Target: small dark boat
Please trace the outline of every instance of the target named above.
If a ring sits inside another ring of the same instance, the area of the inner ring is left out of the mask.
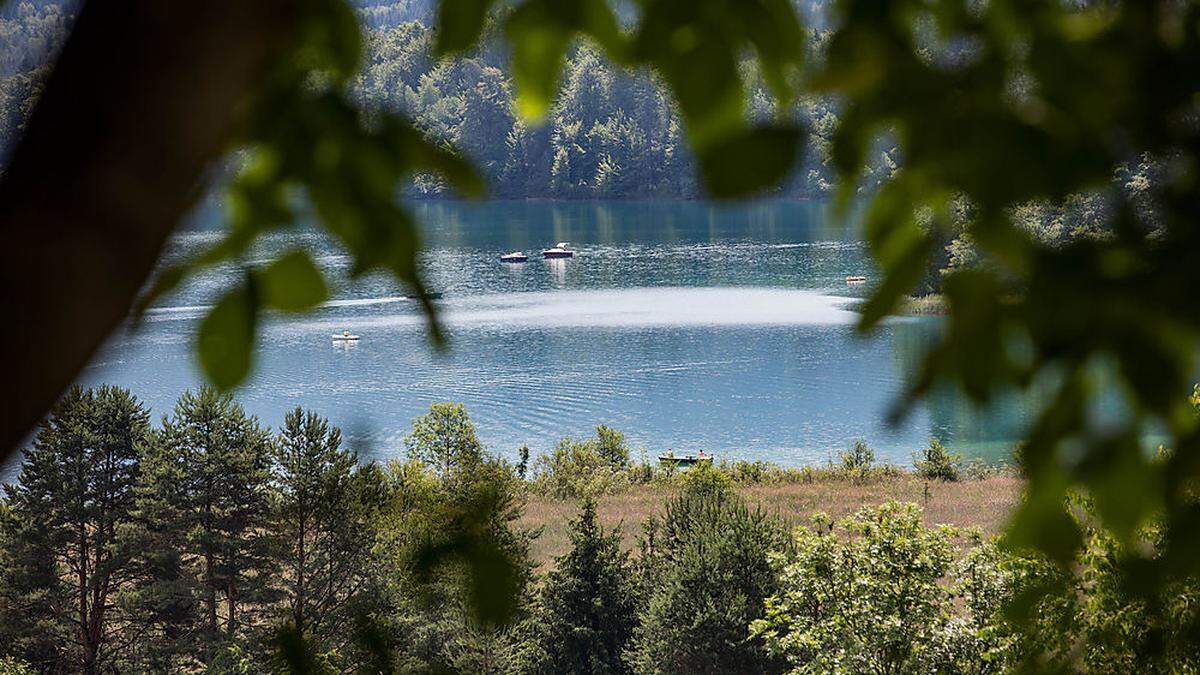
[[[528,261],[528,256],[521,252],[512,252],[500,256],[499,261],[503,263],[522,263]]]
[[[684,467],[692,466],[702,462],[712,462],[712,457],[706,454],[702,451],[698,454],[689,454],[677,455],[671,449],[666,453],[658,456],[659,463],[665,466]]]
[[[566,258],[570,258],[574,255],[573,251],[569,250],[567,242],[559,242],[555,247],[541,251],[544,259]]]

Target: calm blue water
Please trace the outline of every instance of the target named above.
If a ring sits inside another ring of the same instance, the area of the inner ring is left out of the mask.
[[[1001,458],[1020,431],[1026,412],[1011,402],[982,415],[954,393],[942,393],[896,428],[888,428],[883,417],[937,326],[936,320],[896,319],[866,341],[853,334],[851,303],[864,291],[846,286],[846,275],[872,273],[854,227],[835,220],[820,202],[769,202],[730,207],[688,202],[622,203],[525,202],[469,204],[434,202],[415,206],[429,246],[422,262],[431,287],[444,294],[439,306],[452,341],[448,353],[435,354],[428,345],[423,319],[401,289],[384,276],[347,282],[348,258],[312,230],[273,237],[254,257],[306,245],[338,285],[331,303],[308,316],[271,318],[262,329],[255,373],[237,397],[267,424],[278,425],[285,411],[297,405],[317,410],[339,424],[366,456],[398,456],[412,419],[437,400],[465,402],[485,443],[496,453],[510,455],[523,444],[544,452],[564,436],[583,436],[599,423],[617,427],[651,455],[668,449],[705,450],[729,458],[763,459],[793,465],[824,462],[857,438],[868,440],[882,459],[908,465],[912,452],[934,434],[968,456]],[[116,336],[81,377],[86,384],[112,383],[133,389],[157,414],[168,412],[179,392],[201,384],[190,348],[197,319],[236,270],[231,267],[204,275],[151,313],[139,329]],[[578,255],[572,260],[501,266],[495,256],[514,249],[533,254],[556,241],[571,241]],[[170,259],[196,252],[221,236],[214,223],[202,223],[171,242]],[[349,347],[332,343],[330,335],[345,328],[363,337]]]

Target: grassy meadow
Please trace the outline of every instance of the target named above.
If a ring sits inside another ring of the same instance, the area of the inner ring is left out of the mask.
[[[815,513],[823,511],[837,520],[863,507],[880,505],[891,500],[911,502],[923,506],[925,525],[945,524],[977,528],[990,535],[1002,531],[1009,513],[1019,498],[1024,480],[1009,474],[949,482],[924,479],[915,473],[900,472],[862,478],[847,477],[835,472],[817,472],[810,482],[740,485],[735,489],[749,504],[758,506],[792,524],[803,524]],[[620,492],[596,497],[597,517],[605,528],[619,530],[623,548],[634,549],[643,523],[649,516],[661,513],[663,506],[681,490],[675,485],[652,483],[632,486]],[[579,512],[579,500],[534,494],[530,494],[518,526],[525,528],[540,528],[541,534],[533,543],[532,556],[539,566],[544,567],[569,549],[569,520]]]

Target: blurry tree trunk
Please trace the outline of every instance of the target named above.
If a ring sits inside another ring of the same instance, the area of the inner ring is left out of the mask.
[[[202,191],[205,169],[229,149],[252,93],[261,86],[274,59],[287,51],[301,4],[275,0],[206,0],[202,2],[165,2],[150,0],[107,0],[86,2],[0,184],[0,297],[10,324],[0,331],[5,382],[0,394],[0,460],[9,455],[125,317],[152,270],[166,240]]]

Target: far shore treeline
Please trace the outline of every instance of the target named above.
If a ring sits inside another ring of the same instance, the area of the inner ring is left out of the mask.
[[[551,454],[509,463],[483,448],[463,405],[435,403],[406,436],[407,459],[365,464],[342,442],[341,432],[317,413],[296,409],[272,432],[230,397],[208,389],[185,393],[158,426],[132,392],[108,386],[70,391],[41,425],[0,505],[0,672],[376,672],[650,673],[667,672],[1005,672],[1031,653],[1055,660],[1041,666],[1081,665],[1105,671],[1200,665],[1179,619],[1200,590],[1187,584],[1155,602],[1135,599],[1111,566],[1117,543],[1094,529],[1073,577],[1037,556],[1011,551],[976,529],[924,524],[920,505],[891,501],[864,507],[836,523],[817,508],[802,507],[802,526],[789,532],[787,517],[752,503],[746,486],[827,482],[852,495],[886,481],[917,480],[929,485],[998,480],[966,466],[936,440],[916,456],[915,471],[875,465],[871,448],[860,442],[829,467],[794,470],[747,462],[667,470],[632,460],[622,433],[601,425],[591,439],[563,439]],[[530,553],[542,530],[521,524],[528,503],[545,499],[577,503],[563,554],[538,562]],[[631,551],[597,516],[597,504],[638,489],[661,495]],[[1002,608],[1011,601],[1034,602],[1036,621],[1017,630]],[[1080,497],[1071,510],[1086,529],[1090,505]],[[1151,527],[1142,536],[1151,551],[1158,535]]]

